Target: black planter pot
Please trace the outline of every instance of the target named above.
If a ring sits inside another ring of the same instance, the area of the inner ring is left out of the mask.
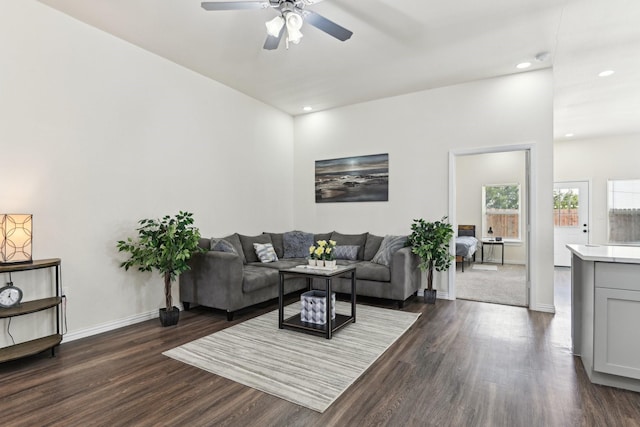
[[[168,311],[164,308],[159,309],[159,315],[160,321],[163,327],[178,325],[180,309],[174,306],[171,308],[173,309]]]
[[[424,294],[424,299],[425,303],[430,304],[435,304],[436,300],[436,296],[437,290],[433,289],[431,290],[425,289]]]

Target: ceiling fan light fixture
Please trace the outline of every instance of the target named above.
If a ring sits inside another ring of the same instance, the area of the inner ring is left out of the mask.
[[[288,12],[286,15],[287,37],[288,41],[297,44],[304,35],[299,31],[303,23],[303,19],[301,15],[297,13],[293,12]]]
[[[265,23],[267,30],[267,32],[270,36],[277,37],[279,36],[283,26],[284,26],[285,21],[283,17],[281,16],[276,16],[276,17],[271,20],[270,20]]]

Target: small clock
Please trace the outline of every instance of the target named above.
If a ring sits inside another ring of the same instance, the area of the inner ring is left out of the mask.
[[[17,306],[21,302],[23,295],[22,290],[19,288],[12,285],[14,284],[10,282],[5,286],[0,289],[0,307],[5,308],[9,308]]]

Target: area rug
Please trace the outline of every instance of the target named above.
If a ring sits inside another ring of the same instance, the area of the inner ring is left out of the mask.
[[[524,265],[499,265],[473,264],[471,269],[465,269],[464,273],[458,271],[455,276],[456,298],[509,305],[522,306],[527,306],[526,283],[526,271]],[[486,267],[494,267],[490,270],[484,269]]]
[[[346,326],[334,334],[332,340],[295,331],[278,329],[278,311],[276,310],[162,353],[172,358],[322,413],[399,338],[415,323],[420,314],[368,306],[358,305],[356,313],[357,322]],[[350,303],[338,301],[335,308],[338,313],[350,314]],[[285,317],[293,315],[301,308],[297,302],[285,308]]]
[[[496,271],[498,270],[498,266],[494,265],[478,264],[473,264],[472,269],[475,270],[492,271]]]

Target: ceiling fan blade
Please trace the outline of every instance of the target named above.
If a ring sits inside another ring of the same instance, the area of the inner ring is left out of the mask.
[[[280,31],[279,35],[276,37],[269,35],[267,37],[264,44],[263,49],[270,50],[274,50],[278,48],[280,42],[285,30],[285,29],[284,25],[283,27]]]
[[[249,1],[229,2],[225,1],[223,2],[202,2],[201,5],[202,8],[209,11],[214,10],[234,10],[257,9],[261,9],[270,7],[269,1]]]
[[[332,36],[342,41],[348,40],[352,36],[353,32],[312,11],[304,10],[303,14],[306,22]]]

